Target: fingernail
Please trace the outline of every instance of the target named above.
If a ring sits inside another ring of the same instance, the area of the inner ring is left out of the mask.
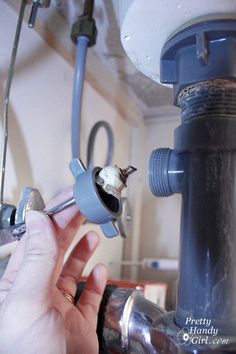
[[[107,277],[107,269],[105,265],[101,263],[102,264],[97,264],[93,271],[93,274],[96,280],[99,281],[102,279],[100,278]]]
[[[98,243],[99,239],[97,234],[93,232],[88,232],[87,235],[87,240],[89,245],[89,249],[94,249],[94,248]]]

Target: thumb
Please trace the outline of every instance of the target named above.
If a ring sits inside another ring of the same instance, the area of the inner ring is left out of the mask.
[[[39,292],[43,295],[44,291],[48,291],[53,285],[54,272],[56,267],[58,256],[58,246],[54,227],[48,216],[47,216],[42,213],[34,211],[27,212],[26,222],[27,238],[26,237],[25,251],[22,263],[20,267],[13,287],[15,291],[26,293]]]

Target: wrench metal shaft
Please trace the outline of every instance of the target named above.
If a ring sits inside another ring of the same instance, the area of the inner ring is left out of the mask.
[[[7,233],[9,236],[9,242],[15,241],[16,240],[20,240],[21,236],[22,237],[26,230],[26,226],[25,222],[10,227],[9,228],[0,230],[0,245],[3,244],[8,243],[6,242],[7,238]],[[75,204],[75,200],[73,196],[65,201],[49,209],[46,209],[43,211],[46,215],[51,216]],[[1,233],[4,236],[1,243]]]

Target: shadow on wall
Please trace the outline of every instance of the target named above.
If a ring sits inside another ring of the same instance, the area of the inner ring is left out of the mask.
[[[8,152],[6,164],[6,169],[5,186],[7,186],[7,178],[9,159],[9,155],[11,156],[14,170],[16,175],[16,179],[17,183],[11,193],[14,196],[12,200],[6,200],[5,202],[13,204],[18,203],[22,191],[25,186],[35,186],[34,179],[26,144],[24,139],[24,135],[18,122],[17,117],[11,105],[11,94],[14,89],[14,80],[22,76],[23,78],[25,71],[35,67],[37,70],[37,64],[47,59],[50,51],[45,51],[45,46],[35,47],[27,52],[27,55],[22,56],[21,46],[28,46],[20,37],[18,52],[16,60],[15,71],[11,87],[8,119],[9,124],[8,129]],[[0,85],[0,115],[1,129],[3,129],[4,94],[5,92],[5,83],[7,79],[10,61],[10,56],[9,61],[2,69],[2,72],[0,76],[2,78],[2,82]],[[28,115],[33,116],[33,107],[30,106],[30,97],[25,97],[24,100],[28,108]],[[1,145],[3,141],[3,136],[1,136]],[[53,13],[50,19],[53,22]],[[23,35],[24,28],[22,28],[22,37]],[[12,46],[13,44],[14,38],[12,38]],[[34,85],[38,85],[36,81]],[[22,100],[21,96],[18,100]],[[26,133],[30,134],[30,131]],[[0,147],[2,150],[2,144]]]
[[[144,75],[142,72],[138,71],[125,52],[121,43],[120,36],[120,26],[117,20],[117,14],[118,10],[115,9],[115,2],[110,0],[105,0],[104,3],[105,12],[106,12],[108,28],[106,30],[105,35],[106,53],[101,53],[105,57],[105,61],[112,60],[115,67],[115,71],[118,75],[120,80],[126,83],[129,88],[129,92],[136,100],[139,106],[141,105],[145,112],[148,112],[152,109],[162,106],[168,106],[172,104],[172,89],[161,85]]]
[[[14,110],[9,103],[9,121],[8,150],[8,154],[6,163],[6,167],[5,186],[7,185],[7,178],[8,166],[9,154],[11,154],[13,164],[16,176],[17,183],[12,192],[14,196],[14,200],[10,200],[4,201],[13,204],[17,203],[23,188],[28,185],[29,186],[33,186],[34,182],[29,156],[27,151],[27,147],[24,140],[24,136],[22,133],[21,128],[18,122]],[[0,96],[2,103],[4,100],[4,90],[2,84],[0,87]],[[1,127],[3,120],[3,104],[1,104],[1,108],[0,112],[1,116]],[[27,171],[27,173],[24,172]]]
[[[141,223],[143,231],[141,235],[139,258],[142,259],[145,257],[152,258],[178,258],[179,228],[180,210],[181,196],[176,195],[169,198],[155,198],[150,191],[146,191],[143,201],[143,205],[142,210],[143,210]],[[168,284],[167,297],[167,306],[168,310],[174,310],[176,298],[176,284],[178,275],[176,271],[159,271],[139,268],[138,279],[141,280],[163,282]]]

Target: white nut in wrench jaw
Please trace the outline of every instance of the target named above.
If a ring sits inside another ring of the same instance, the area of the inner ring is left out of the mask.
[[[102,186],[102,187],[107,193],[112,195],[117,198],[121,198],[121,193],[122,191],[126,186],[122,180],[121,178],[121,174],[120,170],[121,169],[116,166],[109,166],[105,167],[100,171],[97,179],[97,183]]]

